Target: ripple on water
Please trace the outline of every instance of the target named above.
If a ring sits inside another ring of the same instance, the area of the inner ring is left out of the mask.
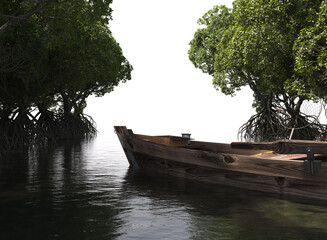
[[[281,239],[327,239],[326,217],[327,207],[293,202],[238,189],[219,187],[212,189],[200,184],[180,179],[128,169],[128,163],[115,135],[110,135],[83,142],[67,142],[59,146],[55,151],[42,153],[33,152],[26,158],[16,155],[7,161],[2,161],[0,165],[0,240],[18,239],[143,239],[228,239],[232,240],[239,239],[247,240],[256,239]]]

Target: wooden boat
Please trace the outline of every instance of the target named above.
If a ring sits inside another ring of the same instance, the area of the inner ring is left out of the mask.
[[[220,184],[247,189],[280,194],[284,196],[296,196],[315,199],[327,200],[327,142],[292,140],[282,140],[274,142],[260,143],[238,142],[229,144],[193,141],[188,138],[176,136],[151,136],[135,134],[124,126],[115,126],[115,131],[121,143],[122,147],[131,166],[137,168],[143,168],[207,183]]]

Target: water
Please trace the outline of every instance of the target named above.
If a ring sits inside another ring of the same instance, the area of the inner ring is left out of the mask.
[[[111,134],[80,143],[66,142],[60,145],[51,153],[37,153],[32,151],[24,156],[17,154],[6,160],[0,162],[0,240],[19,239],[175,239],[243,239],[247,240],[258,239],[327,239],[327,204],[321,203],[300,203],[299,199],[288,200],[260,193],[226,187],[214,187],[195,182],[130,169],[115,134]]]

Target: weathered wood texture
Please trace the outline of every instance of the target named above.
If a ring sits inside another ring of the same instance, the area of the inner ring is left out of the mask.
[[[290,155],[276,154],[260,154],[262,151],[254,149],[232,149],[230,145],[200,142],[193,142],[187,147],[173,147],[142,140],[139,135],[134,135],[132,131],[125,128],[127,127],[114,127],[122,142],[122,145],[125,150],[133,155],[132,160],[135,160],[140,167],[165,173],[171,175],[195,180],[207,183],[218,184],[272,193],[281,194],[285,196],[295,196],[313,199],[327,200],[327,169],[326,162],[321,163],[322,168],[317,174],[312,175],[304,171],[303,164],[306,154],[294,154]],[[271,150],[265,147],[264,152]],[[297,146],[291,149],[299,148]],[[125,154],[130,158],[129,154]],[[256,155],[249,155],[253,153]]]
[[[236,149],[232,148],[230,144],[218,143],[205,142],[197,141],[191,141],[187,148],[196,150],[200,150],[216,152],[234,154],[249,155],[253,155],[262,153],[267,152],[267,150],[253,149]]]
[[[137,162],[135,158],[133,153],[128,149],[125,143],[123,135],[118,134],[118,137],[121,144],[123,148],[123,150],[128,161],[130,165],[137,168],[138,167],[139,167]]]
[[[235,142],[231,143],[231,147],[235,149],[252,149],[271,150],[281,154],[306,154],[309,148],[315,154],[327,154],[327,142],[312,141],[294,140],[279,140],[281,141],[271,142]]]
[[[136,137],[145,141],[147,141],[161,144],[169,146],[187,146],[188,144],[188,139],[176,136],[169,136],[171,135],[163,136],[151,136],[135,134],[135,138]]]
[[[297,160],[291,157],[282,156],[283,158],[278,158],[276,154],[252,155],[229,154],[218,152],[214,152],[176,147],[166,146],[142,140],[129,133],[123,127],[118,130],[116,128],[116,132],[123,135],[125,142],[127,148],[134,153],[138,153],[148,155],[154,158],[163,159],[181,164],[191,165],[203,168],[210,168],[216,170],[226,170],[235,172],[248,173],[260,175],[282,177],[298,179],[303,179],[316,181],[327,182],[327,163],[322,162],[320,171],[314,175],[309,173],[304,170],[303,160]]]
[[[234,154],[251,155],[267,152],[267,150],[253,149],[235,149],[231,147],[231,144],[217,143],[206,142],[196,141],[190,141],[190,144],[187,144],[187,140],[180,145],[186,147],[190,149],[198,150],[202,150],[215,152],[226,153]],[[156,138],[169,137],[177,138],[179,137],[171,136],[153,136],[137,134],[134,134],[135,137],[144,140],[148,140],[152,142],[161,143],[159,139],[159,141],[155,141]],[[166,145],[170,145],[168,144],[163,144]]]
[[[196,181],[218,185],[223,185],[258,191],[271,193],[286,196],[293,196],[318,199],[321,200],[327,200],[327,188],[325,183],[313,181],[266,176],[222,170],[217,170],[205,168],[184,165],[160,159],[154,159],[153,157],[136,153],[136,159],[142,163],[143,167],[151,171],[156,171],[177,177],[187,178]]]

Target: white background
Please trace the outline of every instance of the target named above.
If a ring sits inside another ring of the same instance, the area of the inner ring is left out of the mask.
[[[113,131],[113,125],[125,125],[136,133],[155,135],[164,134],[179,135],[183,132],[191,133],[196,140],[224,142],[237,141],[237,133],[240,126],[248,120],[251,115],[255,112],[252,108],[252,92],[246,88],[237,93],[236,97],[226,96],[212,87],[212,77],[195,68],[188,58],[189,43],[192,39],[195,32],[199,27],[197,20],[216,5],[225,5],[232,8],[232,1],[206,0],[115,0],[111,6],[113,10],[113,20],[109,25],[115,39],[119,42],[125,56],[133,66],[132,80],[121,84],[112,92],[101,98],[90,97],[85,112],[93,117],[97,124],[100,134],[105,134],[109,131]]]

